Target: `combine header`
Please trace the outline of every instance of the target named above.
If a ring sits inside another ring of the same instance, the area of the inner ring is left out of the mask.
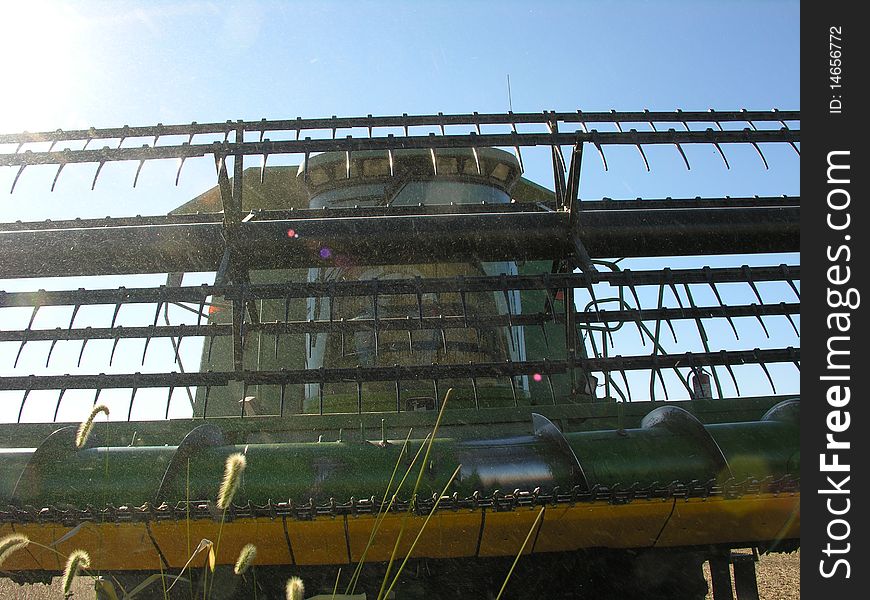
[[[370,598],[526,596],[545,597],[704,597],[701,564],[710,561],[716,600],[731,598],[730,564],[741,600],[757,597],[753,560],[759,552],[795,550],[799,536],[799,399],[775,394],[782,362],[798,376],[799,267],[763,256],[799,250],[799,198],[778,196],[593,200],[580,198],[581,161],[590,151],[606,170],[613,146],[633,146],[648,171],[654,145],[671,147],[690,170],[688,146],[701,144],[730,170],[728,152],[757,151],[759,169],[770,168],[764,150],[775,144],[799,155],[799,112],[585,112],[581,111],[248,121],[0,135],[0,166],[15,170],[13,190],[35,165],[57,165],[52,190],[68,164],[94,164],[93,188],[108,162],[136,161],[135,186],[146,161],[174,159],[181,168],[194,159],[214,161],[217,186],[167,215],[0,224],[0,278],[68,278],[62,289],[0,292],[1,340],[12,360],[1,366],[0,391],[10,423],[0,424],[0,534],[21,533],[34,542],[0,564],[3,574],[20,582],[50,579],[75,549],[88,551],[91,571],[129,590],[155,572],[184,578],[170,594],[201,597],[200,584],[215,597],[264,597],[298,574],[310,595],[363,594]],[[77,445],[78,422],[59,422],[64,402],[82,407],[81,420],[105,400],[112,414]],[[167,277],[160,286],[80,288],[76,277],[156,274]],[[542,149],[553,168],[553,191],[522,178],[524,162]],[[228,456],[246,457],[238,489],[225,507],[217,499]],[[75,345],[78,362],[64,376],[45,373],[56,345]],[[257,547],[253,578],[233,575],[230,566],[249,542]],[[39,312],[69,309],[68,326],[38,328]],[[211,575],[199,541],[211,539],[218,569]],[[186,274],[214,273],[213,283],[184,285]],[[192,345],[202,361],[193,371],[181,360]],[[773,395],[740,394],[768,382]],[[767,330],[776,321],[789,324],[787,337]],[[650,258],[638,268],[622,268],[622,259]],[[260,167],[244,169],[245,157],[259,158]],[[142,591],[164,597],[159,583]],[[80,311],[97,319],[83,327]]]

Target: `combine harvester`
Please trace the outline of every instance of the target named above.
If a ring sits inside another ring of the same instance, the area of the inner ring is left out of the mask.
[[[183,577],[170,596],[224,598],[278,595],[291,574],[303,577],[308,596],[432,598],[542,597],[704,598],[703,562],[710,561],[715,600],[731,598],[731,569],[740,600],[757,597],[754,562],[760,552],[796,550],[799,543],[799,398],[775,394],[776,362],[798,374],[799,264],[742,265],[747,256],[799,251],[799,197],[731,197],[580,200],[580,172],[585,150],[607,170],[608,151],[634,146],[646,170],[655,145],[672,147],[689,169],[688,146],[703,145],[730,169],[727,152],[758,152],[758,169],[769,167],[763,150],[775,145],[799,157],[799,112],[580,112],[559,112],[303,119],[25,133],[0,136],[0,166],[15,170],[13,189],[34,165],[57,165],[52,190],[66,165],[94,164],[94,185],[107,162],[146,161],[214,161],[217,186],[168,215],[0,224],[0,279],[67,277],[68,289],[0,292],[3,328],[0,343],[15,346],[0,387],[15,422],[0,425],[0,535],[24,534],[33,542],[4,561],[2,574],[22,583],[56,577],[73,549],[89,552],[90,572],[110,581],[119,596],[156,573]],[[88,391],[87,409],[127,390],[80,449],[75,443],[79,422],[59,422],[61,404]],[[164,273],[166,286],[80,289],[76,277]],[[162,364],[145,372],[81,372],[82,357],[93,352],[110,364],[133,352]],[[74,375],[54,375],[24,366],[50,358],[56,344],[74,344],[81,364]],[[553,191],[521,177],[532,146],[542,148],[553,168]],[[225,509],[217,501],[227,458],[237,452],[246,456],[239,487]],[[763,331],[776,320],[793,328],[792,340],[757,349],[748,329]],[[34,328],[39,311],[54,307],[71,309],[68,327]],[[230,567],[248,542],[257,546],[253,575],[234,576]],[[52,399],[39,424],[21,420],[35,397]],[[106,319],[100,326],[76,326],[77,313],[99,305]],[[199,369],[185,369],[181,357],[195,339],[203,348]],[[662,257],[654,268],[621,268],[619,258]],[[740,387],[767,380],[775,395],[742,397]],[[185,274],[214,273],[214,284],[184,285]],[[144,402],[158,418],[134,420],[134,407]],[[702,257],[699,266],[667,268],[683,256]],[[165,597],[159,581],[135,597]],[[208,544],[212,540],[217,570],[206,569]],[[296,160],[298,166],[268,166],[277,158]],[[130,325],[124,318],[145,313],[148,322]],[[184,397],[184,417],[168,418]],[[256,157],[261,166],[244,169],[244,157]]]

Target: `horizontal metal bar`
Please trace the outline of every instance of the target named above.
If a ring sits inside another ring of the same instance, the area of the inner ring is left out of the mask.
[[[672,269],[605,271],[582,273],[469,277],[459,280],[455,278],[442,278],[345,281],[325,283],[290,282],[280,284],[238,285],[211,285],[172,287],[59,290],[44,290],[24,292],[0,292],[0,307],[66,306],[83,305],[112,305],[127,303],[149,303],[182,302],[197,304],[212,296],[236,297],[243,296],[248,299],[272,299],[403,294],[456,292],[481,292],[511,290],[537,290],[587,287],[592,284],[605,283],[614,286],[635,286],[673,284],[739,283],[781,281],[798,281],[801,274],[800,266],[782,264],[777,266],[728,268]]]
[[[456,215],[490,213],[495,214],[525,212],[555,212],[555,203],[512,202],[507,204],[454,204],[411,206],[334,208],[326,207],[313,209],[261,210],[248,213],[248,220],[264,221],[331,218],[358,218],[399,216]],[[583,211],[624,210],[743,208],[800,207],[800,196],[749,197],[681,198],[582,200]],[[0,223],[0,231],[26,231],[87,228],[94,227],[110,228],[124,226],[152,226],[199,223],[219,223],[223,221],[223,213],[197,213],[127,217],[109,217],[93,219],[83,219],[29,222]]]
[[[485,328],[515,326],[538,326],[548,323],[564,323],[564,313],[537,313],[513,315],[474,315],[424,316],[422,320],[417,317],[318,321],[261,322],[245,324],[246,334],[291,335],[338,332],[379,331],[408,331],[448,329]],[[130,339],[174,337],[216,337],[229,336],[233,333],[231,324],[210,323],[199,325],[181,324],[177,325],[119,326],[108,328],[91,327],[77,328],[32,329],[0,331],[0,342],[25,341],[48,341]],[[783,303],[766,305],[743,305],[608,311],[603,308],[593,312],[579,312],[574,316],[577,321],[590,324],[613,322],[710,318],[772,316],[800,313],[800,303]]]
[[[16,153],[0,153],[0,166],[21,166],[53,164],[101,163],[118,161],[170,159],[187,159],[206,156],[239,156],[318,153],[317,152],[418,149],[548,146],[559,146],[590,142],[600,145],[624,145],[714,143],[794,143],[800,141],[800,131],[791,129],[765,130],[751,129],[718,131],[710,128],[704,131],[646,131],[600,132],[544,133],[460,134],[417,136],[392,136],[373,138],[348,136],[336,139],[311,139],[251,142],[216,142],[201,144],[186,143],[171,145],[73,150],[69,149],[46,152],[28,150]]]
[[[462,262],[471,257],[481,261],[520,260],[560,260],[574,253],[567,212],[520,212],[509,214],[446,215],[253,221],[239,224],[233,240],[249,269],[264,269],[332,266],[338,256],[350,257],[357,264]],[[90,228],[31,231],[0,231],[0,278],[100,275],[105,274],[217,271],[226,244],[221,223],[197,223],[142,227]],[[578,233],[591,257],[660,256],[798,251],[799,247],[799,207],[761,207],[755,208],[686,209],[584,210]],[[320,250],[328,247],[329,259],[322,258]],[[299,235],[298,239],[286,236],[291,229]]]
[[[609,111],[587,112],[581,111],[567,112],[545,111],[538,113],[489,113],[385,116],[343,117],[247,121],[243,120],[197,124],[199,123],[105,128],[0,134],[0,144],[20,144],[34,142],[50,142],[182,135],[231,134],[240,129],[252,133],[281,131],[296,132],[307,130],[329,130],[363,128],[478,125],[522,125],[558,123],[599,123],[634,122],[638,123],[745,122],[800,121],[800,111],[710,111]]]
[[[728,365],[786,362],[800,361],[800,349],[789,347],[778,349],[762,349],[700,353],[668,354],[579,359],[466,364],[443,364],[404,366],[306,369],[272,371],[188,372],[81,375],[23,376],[0,377],[0,390],[134,389],[203,386],[217,387],[227,385],[232,381],[242,381],[250,385],[282,385],[312,383],[327,383],[445,379],[511,377],[536,374],[549,375],[565,373],[572,368],[583,368],[586,372]]]

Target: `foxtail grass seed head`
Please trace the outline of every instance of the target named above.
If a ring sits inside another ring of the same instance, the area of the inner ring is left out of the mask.
[[[95,405],[90,414],[86,420],[80,424],[75,441],[77,450],[85,446],[93,428],[94,420],[99,413],[103,413],[108,417],[110,412],[108,407],[103,404]]]
[[[64,596],[69,596],[71,592],[71,588],[73,580],[79,573],[81,569],[88,569],[90,566],[90,559],[88,554],[83,550],[75,550],[69,555],[63,575],[63,592]]]
[[[0,539],[0,566],[4,563],[7,558],[17,551],[26,547],[30,541],[26,536],[19,534],[11,534]]]
[[[298,577],[292,577],[287,581],[286,588],[286,600],[304,600],[304,585],[302,580]]]
[[[218,497],[218,508],[224,510],[229,507],[240,484],[242,474],[246,466],[246,459],[244,455],[240,453],[234,453],[228,457],[226,461],[224,477],[219,490]]]
[[[247,571],[253,563],[256,557],[257,551],[256,546],[252,544],[246,544],[242,549],[235,564],[234,571],[235,575],[240,575]]]

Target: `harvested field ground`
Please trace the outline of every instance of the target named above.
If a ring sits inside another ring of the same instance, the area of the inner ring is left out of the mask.
[[[800,574],[799,570],[800,552],[789,554],[779,554],[763,555],[757,566],[759,594],[761,600],[792,600],[800,598]],[[19,586],[4,579],[0,581],[0,598],[14,600],[59,600],[63,598],[59,578],[50,586],[37,584],[24,586]],[[90,600],[94,598],[90,579],[81,578],[74,585],[73,600]],[[705,564],[705,576],[710,584],[709,571]],[[707,600],[712,600],[712,594],[707,594]]]

